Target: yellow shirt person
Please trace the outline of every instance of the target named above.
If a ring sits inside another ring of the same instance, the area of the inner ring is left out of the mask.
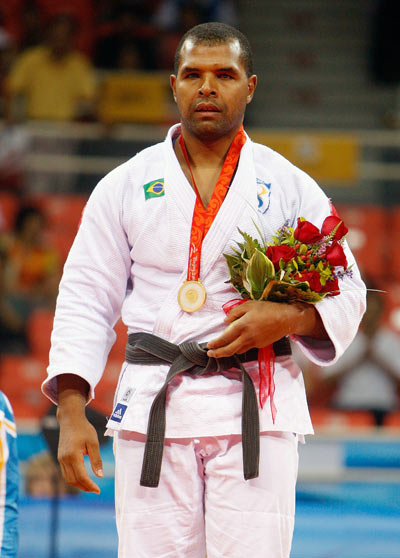
[[[94,99],[96,86],[95,77],[89,62],[82,54],[76,51],[71,51],[62,58],[58,59],[53,56],[50,49],[46,46],[39,46],[28,50],[18,58],[8,78],[8,92],[12,98],[20,94],[25,94],[27,116],[32,119],[55,120],[74,120],[79,114],[79,107],[81,102],[90,102]]]

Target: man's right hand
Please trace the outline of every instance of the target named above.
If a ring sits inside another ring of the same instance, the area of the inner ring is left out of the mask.
[[[58,377],[58,390],[59,400],[57,412],[57,418],[60,425],[60,432],[58,452],[58,458],[65,481],[70,485],[87,492],[101,493],[98,485],[91,480],[86,470],[83,456],[88,455],[94,474],[99,477],[103,477],[102,462],[100,455],[98,437],[95,429],[86,418],[85,408],[89,386],[86,381],[76,375],[65,374]]]

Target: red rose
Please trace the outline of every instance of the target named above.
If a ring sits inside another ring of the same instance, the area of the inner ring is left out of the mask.
[[[336,226],[339,226],[334,236],[335,240],[340,240],[348,232],[348,228],[344,224],[342,220],[338,217],[332,215],[327,217],[324,221],[322,225],[321,232],[323,236],[327,236],[334,230]]]
[[[298,217],[297,226],[294,232],[294,237],[300,242],[307,244],[314,243],[322,239],[322,236],[318,228],[311,223],[307,221],[302,221]]]
[[[322,288],[322,286],[320,280],[320,276],[318,272],[316,271],[304,271],[300,273],[302,274],[297,274],[295,277],[296,280],[301,281],[306,281],[310,284],[310,289],[316,292],[320,292]]]
[[[328,246],[324,255],[329,264],[334,267],[336,266],[340,266],[346,269],[348,264],[344,251],[341,245],[337,242],[333,242],[332,246]]]
[[[336,296],[340,294],[338,282],[338,279],[332,279],[328,281],[327,281],[325,285],[322,289],[322,292],[326,293],[330,293],[326,296]]]
[[[289,261],[297,255],[295,249],[287,245],[281,245],[279,246],[269,246],[266,251],[266,255],[272,262],[276,270],[280,269],[279,268],[279,263],[282,258],[285,262]]]

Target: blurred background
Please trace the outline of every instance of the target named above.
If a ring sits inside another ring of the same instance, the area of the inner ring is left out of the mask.
[[[116,327],[118,336],[90,411],[101,436],[105,473],[100,497],[74,493],[63,484],[54,457],[58,432],[53,409],[39,391],[47,367],[54,306],[60,274],[88,196],[101,176],[145,147],[163,139],[169,126],[178,118],[168,86],[174,51],[183,32],[198,23],[217,20],[238,26],[253,44],[259,86],[246,118],[246,128],[252,139],[274,148],[311,175],[329,195],[349,229],[348,238],[369,288],[386,291],[368,293],[368,310],[355,341],[337,365],[323,370],[302,361],[316,435],[302,447],[297,498],[297,516],[292,558],[400,558],[400,154],[400,3],[395,0],[2,0],[0,6],[0,387],[11,400],[17,422],[21,477],[20,533],[20,558],[116,558],[113,500],[113,467],[111,442],[102,436],[124,352],[126,336],[120,323]]]

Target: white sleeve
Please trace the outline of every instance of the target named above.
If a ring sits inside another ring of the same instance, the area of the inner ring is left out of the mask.
[[[366,307],[366,290],[353,255],[346,241],[343,246],[351,273],[339,281],[340,295],[331,297],[326,297],[320,302],[316,304],[316,308],[319,313],[329,338],[328,340],[320,340],[308,337],[295,336],[291,337],[299,346],[302,351],[311,361],[320,366],[325,366],[335,363],[354,339]],[[297,217],[304,217],[320,229],[324,219],[331,214],[331,205],[330,201],[317,184],[304,173],[300,172],[299,177],[300,205],[299,203]]]
[[[124,196],[124,183],[127,179],[124,165],[113,171],[100,182],[93,192],[84,211],[81,224],[65,265],[57,301],[53,331],[51,339],[50,363],[48,369],[48,377],[42,385],[43,393],[57,404],[57,375],[65,373],[75,374],[85,379],[90,385],[90,400],[94,395],[94,389],[103,373],[109,351],[115,340],[115,334],[113,327],[120,315],[120,310],[126,294],[131,265],[130,248],[123,224]]]

